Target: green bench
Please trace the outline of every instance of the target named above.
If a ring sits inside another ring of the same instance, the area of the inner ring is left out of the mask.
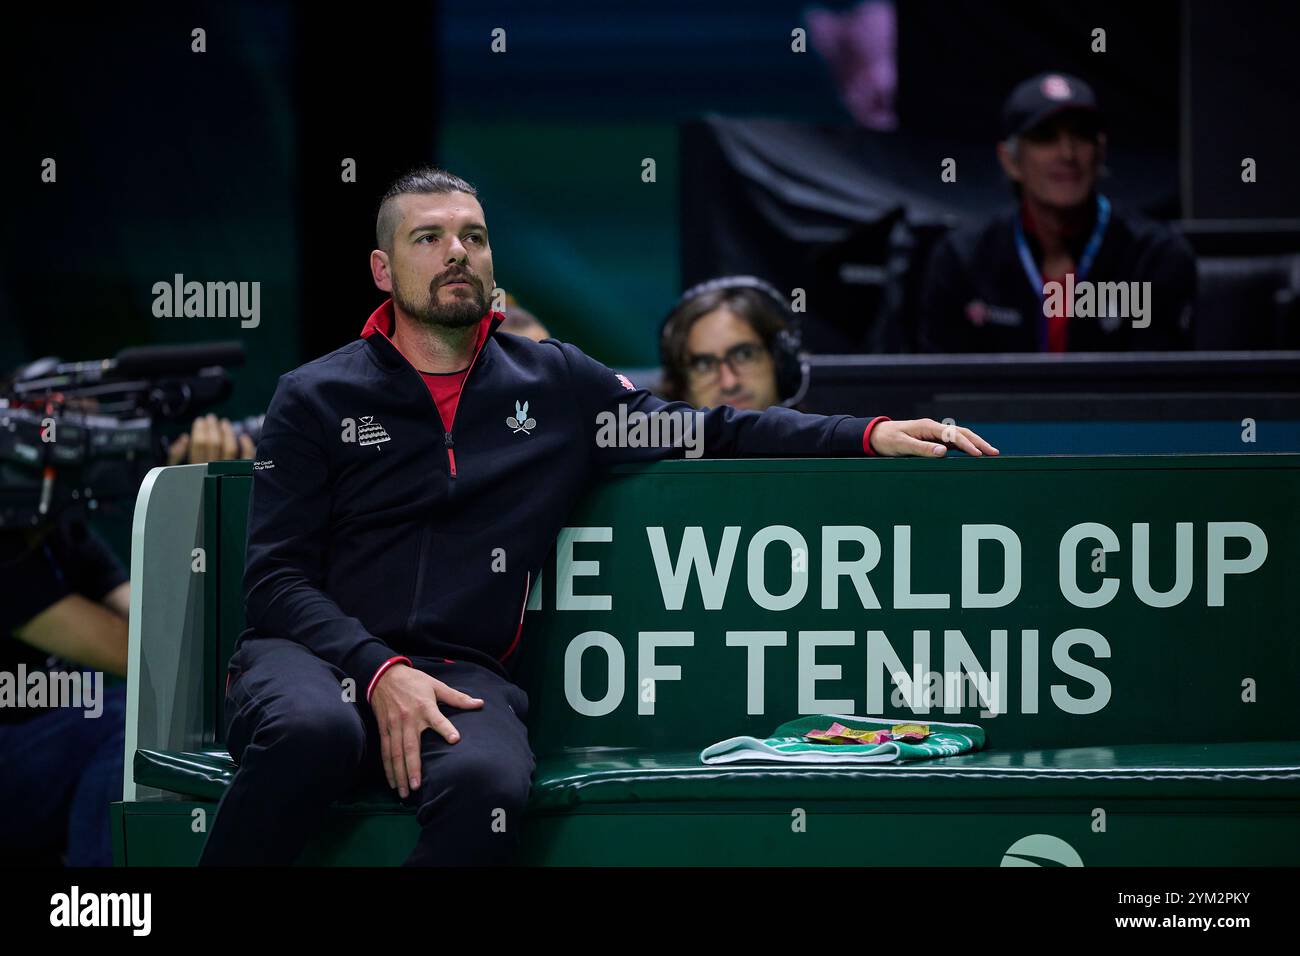
[[[529,864],[1064,865],[1294,865],[1300,861],[1300,726],[1289,702],[1300,678],[1300,640],[1287,602],[1300,570],[1300,455],[1001,459],[687,461],[617,469],[572,514],[530,598],[516,675],[531,697],[530,736],[537,760],[520,862]],[[140,493],[134,536],[130,714],[123,801],[113,806],[119,864],[192,865],[234,766],[222,745],[225,665],[242,624],[242,578],[250,462],[157,469]],[[700,764],[699,750],[720,738],[744,734],[761,737],[803,711],[980,723],[989,739],[983,752],[899,766]],[[325,865],[398,864],[416,839],[415,817],[380,785],[338,804],[302,862]],[[929,714],[908,711],[893,675],[901,668],[925,691]],[[944,688],[943,675],[985,674],[983,697],[976,679]]]

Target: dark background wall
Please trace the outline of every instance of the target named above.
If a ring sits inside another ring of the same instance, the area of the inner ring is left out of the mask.
[[[52,353],[70,361],[107,357],[126,345],[236,339],[248,346],[248,364],[237,376],[237,402],[248,414],[268,401],[277,376],[296,361],[301,307],[296,182],[302,158],[294,116],[294,20],[289,7],[233,5],[185,14],[160,5],[88,8],[78,16],[32,14],[5,35],[6,94],[14,100],[4,112],[15,123],[5,146],[3,280],[6,335],[0,338],[4,365]],[[178,273],[191,280],[261,281],[261,325],[245,331],[236,319],[154,318],[152,286]],[[205,26],[209,53],[190,53],[190,29]],[[41,162],[47,156],[57,160],[57,183],[40,182]]]
[[[1189,3],[1183,20],[1181,90],[1185,121],[1180,154],[1187,217],[1236,220],[1300,218],[1300,187],[1295,176],[1300,168],[1300,135],[1296,118],[1300,113],[1300,72],[1297,65],[1296,39],[1300,36],[1300,5],[1289,2],[1226,4],[1199,0]],[[1248,184],[1240,179],[1244,157],[1254,158],[1258,165],[1256,182]]]
[[[76,18],[30,17],[9,35],[7,93],[17,108],[5,111],[17,124],[6,148],[6,208],[3,254],[3,366],[51,353],[72,361],[105,357],[128,345],[238,339],[246,348],[247,364],[235,373],[235,396],[217,411],[239,417],[263,410],[281,373],[356,336],[377,295],[368,273],[376,196],[399,170],[433,157],[438,126],[434,14],[408,17],[406,31],[376,20],[351,21],[318,4],[233,4],[180,7],[147,4],[95,10]],[[237,319],[154,317],[152,286],[179,273],[187,280],[261,282],[259,326],[245,329]],[[57,182],[40,182],[40,164],[47,155],[57,161]],[[386,87],[376,86],[376,50],[387,51]],[[357,161],[358,183],[341,182],[343,158]],[[191,29],[206,29],[207,52],[191,52]]]

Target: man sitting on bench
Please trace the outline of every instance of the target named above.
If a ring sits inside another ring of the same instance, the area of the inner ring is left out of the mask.
[[[246,624],[230,663],[227,682],[228,744],[239,769],[223,799],[200,860],[205,864],[291,863],[323,822],[328,806],[362,781],[383,777],[414,810],[422,832],[406,863],[416,865],[490,864],[508,862],[517,846],[534,761],[526,734],[527,694],[510,680],[531,581],[572,508],[596,475],[609,464],[683,456],[683,447],[635,441],[610,426],[655,414],[677,422],[676,434],[707,456],[943,455],[950,446],[976,456],[998,452],[969,430],[934,422],[809,415],[778,407],[759,412],[663,402],[565,342],[536,341],[498,331],[502,316],[487,307],[495,285],[485,217],[473,186],[442,170],[425,168],[398,179],[381,202],[371,266],[375,284],[392,295],[369,318],[358,340],[282,376],[268,410],[254,468],[245,577]]]

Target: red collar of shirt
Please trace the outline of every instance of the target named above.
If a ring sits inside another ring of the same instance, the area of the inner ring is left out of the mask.
[[[391,337],[395,324],[395,317],[393,301],[390,297],[371,314],[361,332],[361,338],[367,338],[377,333],[382,335],[391,342]],[[473,354],[476,356],[484,343],[492,322],[494,313],[490,311],[480,320]]]

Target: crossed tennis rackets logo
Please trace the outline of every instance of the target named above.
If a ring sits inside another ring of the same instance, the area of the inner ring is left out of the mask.
[[[517,434],[521,432],[531,435],[531,430],[535,428],[537,424],[535,418],[528,417],[529,402],[515,402],[515,415],[506,419],[506,425],[512,429],[512,433]]]

